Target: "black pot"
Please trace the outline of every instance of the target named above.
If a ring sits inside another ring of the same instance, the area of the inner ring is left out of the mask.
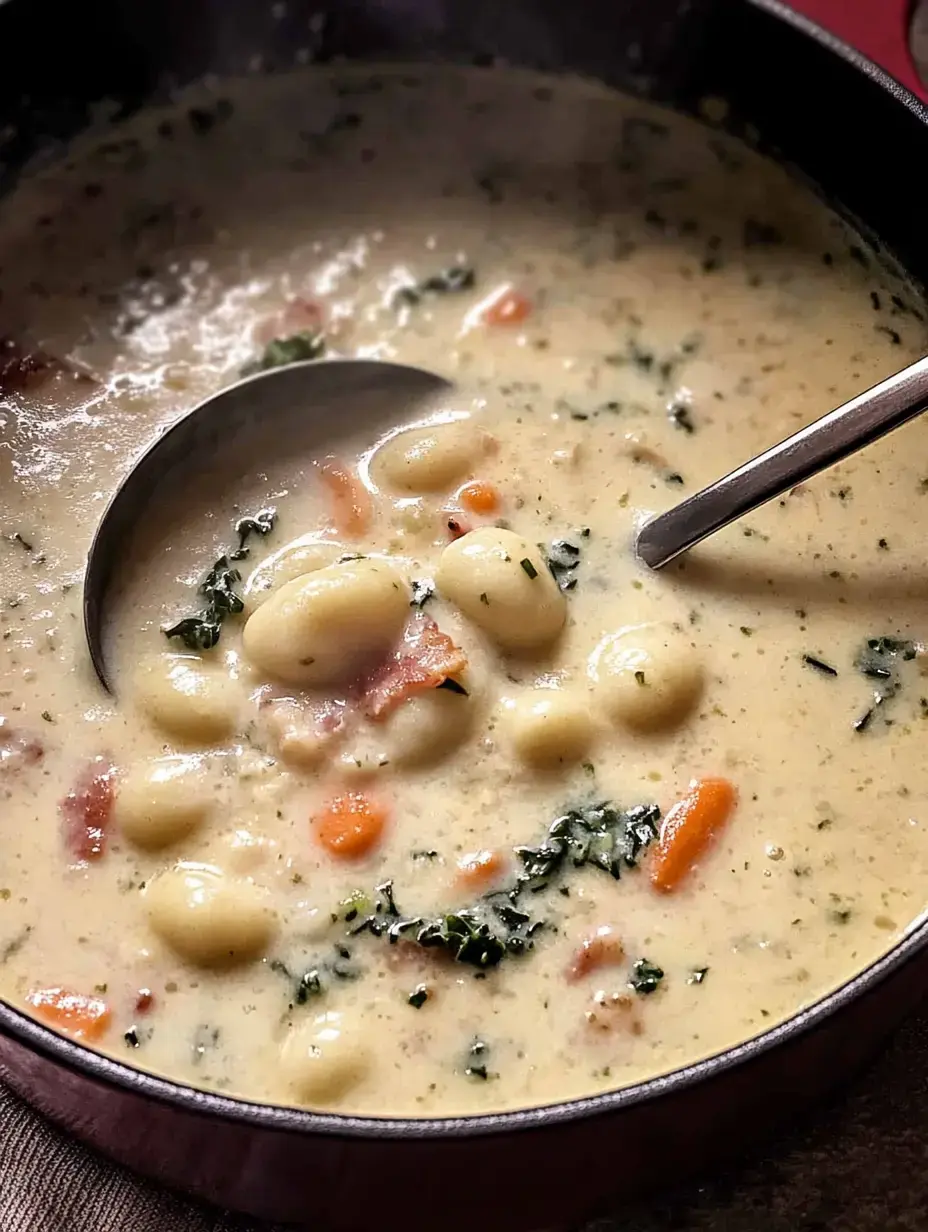
[[[579,1219],[613,1194],[653,1189],[717,1159],[828,1091],[867,1059],[917,1000],[928,976],[928,927],[921,927],[855,980],[785,1024],[733,1050],[636,1087],[548,1108],[480,1117],[418,1121],[357,1118],[264,1107],[197,1091],[135,1071],[59,1037],[12,1008],[0,1005],[0,1074],[9,1085],[51,1118],[121,1162],[180,1189],[253,1214],[351,1232],[373,1219],[414,1232],[548,1228]],[[7,189],[36,150],[62,145],[87,124],[92,103],[105,97],[124,101],[124,115],[171,86],[210,72],[241,72],[258,51],[268,69],[287,67],[312,28],[315,58],[400,56],[490,62],[494,57],[547,70],[574,69],[693,112],[708,95],[728,100],[727,128],[760,135],[760,144],[797,170],[921,282],[928,282],[924,196],[912,170],[928,166],[928,110],[884,73],[774,0],[438,0],[290,0],[282,19],[265,0],[92,0],[84,4],[0,0],[0,191]],[[904,0],[870,0],[884,25],[872,28],[837,4],[835,16],[882,41],[881,57],[914,82],[903,48]],[[827,0],[803,0],[809,8],[824,11]]]

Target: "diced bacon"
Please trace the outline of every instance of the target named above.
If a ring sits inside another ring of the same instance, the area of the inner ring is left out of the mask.
[[[390,658],[372,673],[363,684],[363,710],[370,718],[381,719],[402,702],[417,692],[437,687],[446,679],[462,671],[467,665],[466,657],[449,636],[441,631],[431,616],[418,612],[408,623],[400,645]]]
[[[473,528],[472,524],[457,511],[453,510],[446,510],[444,513],[446,528],[451,541],[455,541],[471,531]]]
[[[297,296],[292,299],[278,312],[259,324],[255,330],[255,338],[258,343],[265,345],[278,338],[285,338],[304,333],[315,334],[321,332],[324,326],[324,316],[322,308],[318,303],[301,296]]]
[[[67,849],[79,864],[99,860],[105,853],[108,829],[114,802],[114,769],[106,757],[96,757],[84,768],[73,787],[60,803],[60,810]]]
[[[38,738],[30,734],[22,734],[13,729],[6,718],[0,716],[0,775],[12,774],[39,762],[44,755],[44,746]]]
[[[154,996],[150,989],[146,988],[138,989],[134,1006],[135,1013],[146,1013],[150,1011],[154,1004]]]
[[[27,347],[9,337],[0,336],[0,396],[15,393],[21,393],[40,384],[43,380],[63,373],[81,384],[92,384],[94,379],[87,374],[74,369],[60,359],[37,347]]]
[[[346,730],[346,708],[344,703],[336,700],[315,700],[289,697],[268,697],[261,702],[261,711],[280,756],[284,761],[300,767],[315,766]]]
[[[597,929],[581,943],[574,955],[567,972],[568,982],[577,982],[590,973],[607,966],[616,966],[624,960],[624,946],[613,928],[607,924]]]

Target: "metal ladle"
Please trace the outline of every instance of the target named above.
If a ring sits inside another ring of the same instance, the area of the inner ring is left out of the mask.
[[[451,383],[425,370],[381,361],[339,359],[301,362],[251,376],[206,399],[166,430],[138,459],[115,492],[102,517],[90,549],[84,585],[84,629],[92,661],[103,687],[110,689],[104,645],[104,611],[117,563],[125,558],[126,547],[146,513],[164,501],[167,486],[204,469],[234,437],[238,449],[251,458],[250,443],[258,448],[270,436],[296,443],[309,423],[320,431],[322,448],[330,424],[360,426],[368,418],[381,425],[451,391]],[[928,356],[849,401],[641,527],[634,543],[636,555],[648,568],[659,569],[713,533],[867,445],[928,409]]]

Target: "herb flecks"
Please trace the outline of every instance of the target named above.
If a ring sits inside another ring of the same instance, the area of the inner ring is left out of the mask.
[[[830,664],[816,656],[806,653],[802,654],[802,662],[807,666],[823,675],[834,677],[838,676],[838,670]]]
[[[279,367],[321,358],[326,353],[326,342],[324,334],[320,331],[303,331],[287,337],[276,338],[270,341],[259,358],[243,366],[239,374],[244,377]]]
[[[199,651],[211,650],[219,641],[223,622],[230,616],[240,615],[244,608],[244,603],[236,588],[241,579],[241,574],[234,563],[248,557],[250,550],[245,544],[252,535],[265,536],[271,532],[276,522],[276,510],[268,507],[251,516],[242,518],[234,525],[239,545],[231,552],[221,555],[196,588],[197,593],[204,601],[204,607],[194,615],[184,617],[173,625],[162,629],[168,639],[178,638],[189,649]]]
[[[489,1047],[485,1041],[478,1038],[473,1041],[468,1051],[467,1061],[464,1067],[464,1074],[469,1078],[481,1081],[487,1081],[490,1075],[487,1066]]]

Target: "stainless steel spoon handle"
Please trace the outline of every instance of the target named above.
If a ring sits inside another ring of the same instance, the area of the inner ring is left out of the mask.
[[[885,435],[928,409],[928,357],[923,358],[810,424],[712,484],[646,523],[637,534],[635,548],[638,558],[652,569],[659,569],[714,532]]]

